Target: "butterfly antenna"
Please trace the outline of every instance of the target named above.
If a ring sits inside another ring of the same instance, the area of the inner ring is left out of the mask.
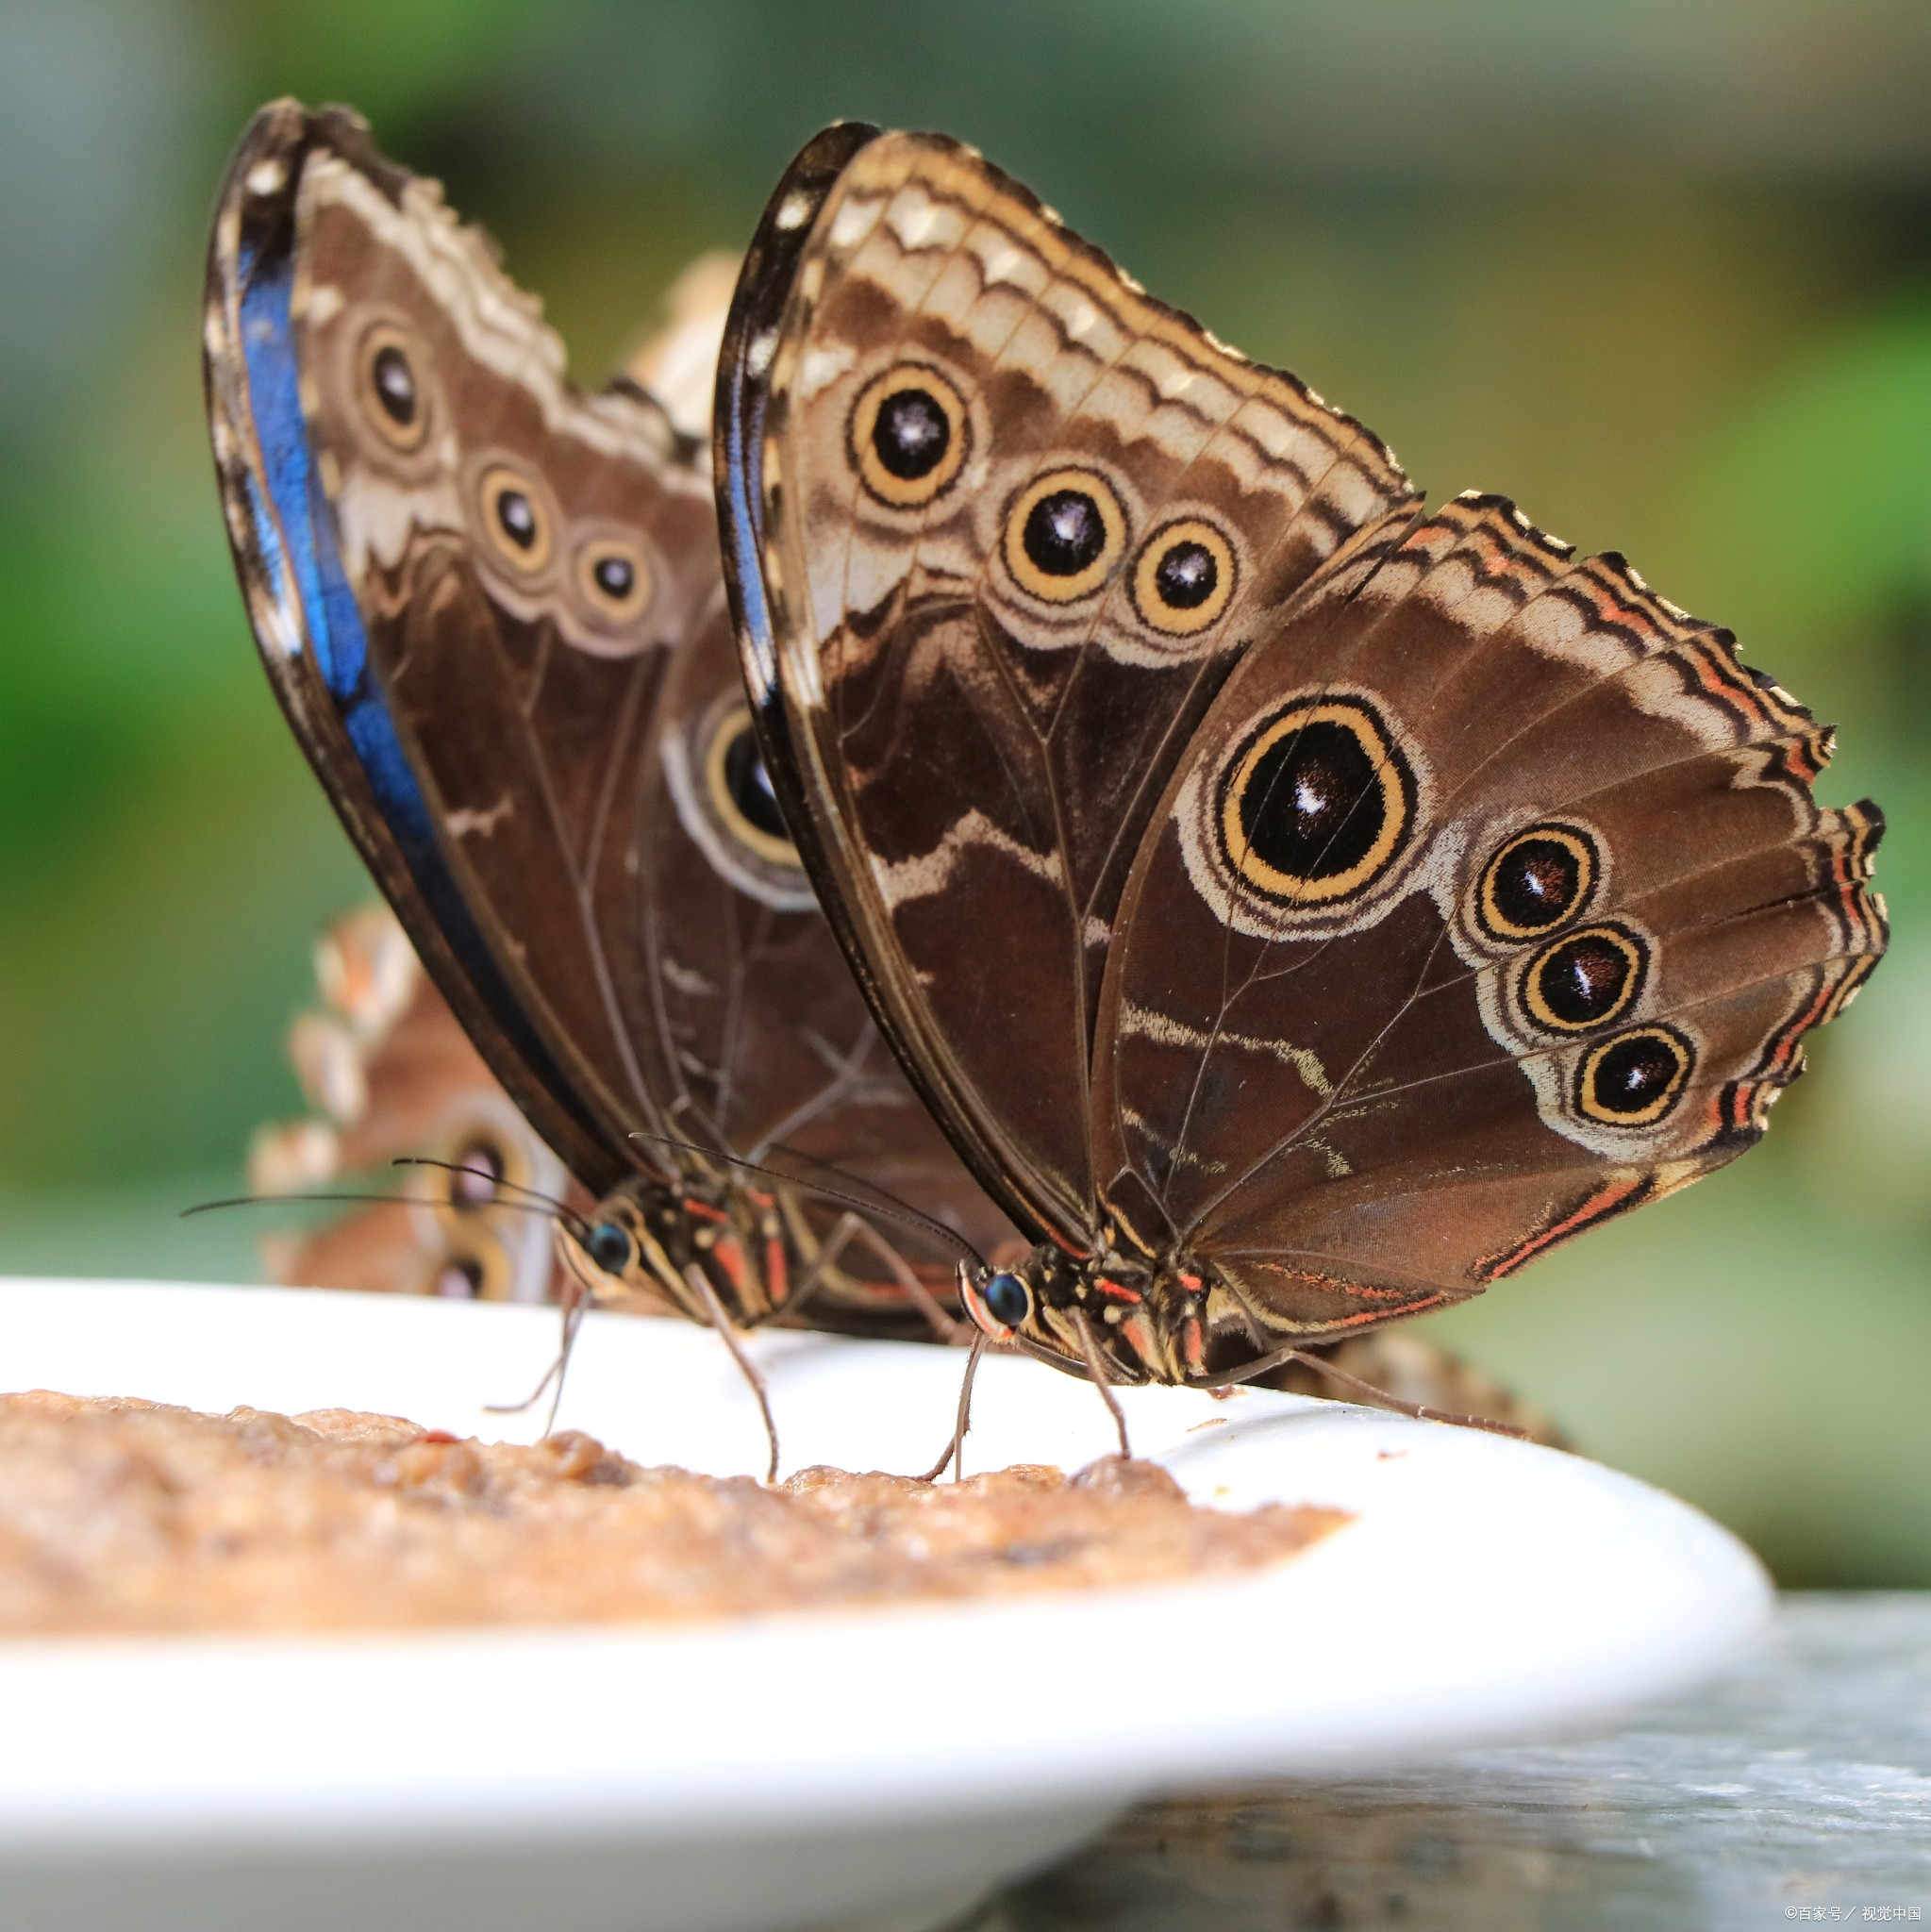
[[[455,1174],[469,1174],[491,1182],[492,1186],[524,1196],[527,1201],[543,1205],[574,1229],[588,1235],[590,1225],[586,1218],[558,1199],[493,1174],[487,1169],[472,1167],[427,1157],[396,1157],[391,1164],[396,1167],[428,1167]],[[490,1203],[491,1206],[514,1206],[510,1203]]]
[[[660,1133],[634,1130],[627,1138],[656,1142],[691,1151],[865,1214],[872,1214],[924,1229],[983,1270],[990,1264],[963,1236],[940,1222],[886,1195],[882,1201],[828,1188],[796,1174],[761,1164],[698,1142]],[[873,1184],[788,1148],[784,1151],[820,1167],[849,1185],[871,1189]]]
[[[329,1191],[325,1192],[291,1192],[228,1197],[193,1204],[179,1211],[182,1219],[219,1209],[265,1205],[344,1204],[374,1205],[416,1203],[416,1196],[369,1191]],[[581,1220],[556,1204],[545,1205],[536,1202],[505,1201],[490,1205],[510,1210],[541,1214],[555,1220]]]
[[[819,1158],[782,1141],[773,1150],[784,1152],[787,1158],[802,1162],[843,1184],[861,1190],[877,1203],[878,1212],[931,1231],[983,1270],[989,1265],[985,1257],[960,1234],[873,1180],[850,1174]]]

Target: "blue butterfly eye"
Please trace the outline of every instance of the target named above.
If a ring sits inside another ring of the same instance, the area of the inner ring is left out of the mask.
[[[1024,1323],[1030,1311],[1032,1299],[1029,1290],[1019,1276],[1007,1271],[1001,1271],[991,1275],[981,1290],[980,1297],[989,1314],[1004,1328],[1016,1328]]]
[[[635,1246],[628,1233],[615,1223],[606,1221],[592,1227],[584,1244],[586,1253],[596,1267],[608,1275],[622,1275],[628,1269],[635,1256]]]

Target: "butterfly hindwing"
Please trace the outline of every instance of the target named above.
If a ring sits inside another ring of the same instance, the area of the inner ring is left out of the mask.
[[[1473,1292],[1558,1238],[1700,1175],[1760,1136],[1769,1104],[1798,1069],[1797,1036],[1840,1005],[1883,948],[1882,915],[1861,884],[1881,822],[1872,807],[1821,809],[1809,794],[1829,734],[1738,662],[1728,636],[1675,612],[1615,558],[1572,559],[1492,499],[1457,502],[1384,546],[1363,580],[1318,584],[1284,629],[1244,658],[1188,750],[1123,903],[1101,1015],[1097,1129],[1121,1194],[1146,1201],[1156,1238],[1210,1259],[1284,1339]]]

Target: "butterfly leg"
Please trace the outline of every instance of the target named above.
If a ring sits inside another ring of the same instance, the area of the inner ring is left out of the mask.
[[[933,1467],[915,1479],[925,1482],[935,1482],[950,1463],[954,1465],[954,1482],[962,1480],[963,1443],[970,1427],[971,1400],[978,1364],[986,1343],[986,1338],[983,1333],[974,1336],[962,1382],[953,1435],[941,1457]]]
[[[558,1354],[529,1395],[521,1402],[513,1405],[484,1405],[485,1413],[514,1414],[532,1408],[548,1389],[554,1391],[543,1432],[546,1438],[554,1429],[567,1370],[583,1317],[595,1296],[570,1258],[568,1248],[558,1247],[574,1280],[559,1299],[562,1327]]]
[[[819,1285],[854,1241],[881,1261],[908,1298],[924,1314],[941,1339],[948,1342],[963,1339],[966,1326],[949,1316],[891,1243],[877,1228],[857,1212],[847,1211],[835,1223],[784,1312],[792,1314]]]
[[[1080,1339],[1081,1351],[1090,1375],[1110,1412],[1118,1433],[1121,1458],[1130,1460],[1132,1456],[1124,1414],[1113,1391],[1109,1374],[1083,1310],[1074,1307],[1071,1312]]]
[[[711,1326],[719,1334],[757,1399],[767,1435],[770,1452],[765,1482],[775,1483],[779,1461],[779,1440],[764,1377],[742,1346],[742,1341],[703,1270],[692,1263],[684,1270],[684,1277],[705,1308]]]

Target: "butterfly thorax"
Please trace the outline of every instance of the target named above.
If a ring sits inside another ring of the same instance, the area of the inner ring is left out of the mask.
[[[1217,1332],[1231,1325],[1244,1328],[1229,1292],[1211,1265],[1182,1254],[1150,1257],[1108,1243],[1085,1256],[1070,1255],[1052,1243],[1042,1243],[1012,1269],[985,1269],[967,1282],[966,1304],[981,1329],[997,1340],[1011,1341],[1076,1373],[1090,1373],[1095,1355],[1112,1382],[1181,1384],[1209,1379],[1216,1366],[1213,1343]]]
[[[694,1168],[665,1180],[637,1175],[605,1197],[583,1228],[558,1227],[569,1259],[600,1300],[619,1302],[637,1296],[663,1301],[700,1324],[712,1322],[712,1299],[737,1325],[755,1326],[782,1312],[806,1262],[777,1194],[732,1175],[720,1175]]]

